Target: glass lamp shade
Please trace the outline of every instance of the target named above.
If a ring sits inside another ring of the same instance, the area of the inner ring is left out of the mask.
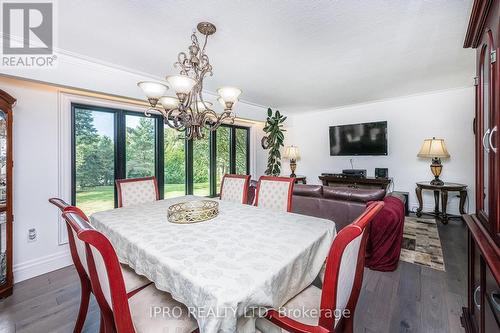
[[[288,146],[285,148],[284,157],[285,159],[294,160],[299,160],[300,158],[300,152],[298,147],[291,145],[293,146]]]
[[[159,99],[165,92],[169,88],[165,85],[157,82],[149,81],[142,81],[137,84],[143,91],[149,100],[149,98]]]
[[[200,101],[197,102],[197,107],[198,111],[202,112],[206,110],[208,109],[206,108],[211,108],[212,105],[214,105],[210,102],[205,101],[204,103]]]
[[[425,139],[419,152],[417,155],[418,157],[427,158],[446,158],[451,157],[447,150],[443,139],[439,139],[433,138],[431,139]]]
[[[177,108],[179,104],[179,102],[178,98],[173,97],[169,96],[162,96],[159,100],[160,104],[167,110],[171,110]]]
[[[241,93],[241,90],[237,88],[233,87],[222,87],[217,90],[218,94],[219,94],[221,99],[225,102],[236,103]]]
[[[196,83],[196,80],[188,76],[184,75],[173,75],[171,76],[167,76],[166,79],[168,83],[176,93],[187,94],[189,94]]]
[[[220,97],[216,100],[224,107],[222,108],[227,109],[227,107],[226,103],[222,97]],[[238,98],[235,102],[232,102],[231,108],[235,106],[234,105],[238,102]]]

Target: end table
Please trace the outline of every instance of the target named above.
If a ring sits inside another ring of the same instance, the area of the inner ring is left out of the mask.
[[[295,178],[295,183],[298,184],[300,182],[302,182],[302,184],[306,184],[306,176],[296,175]]]
[[[428,182],[417,182],[416,185],[416,195],[419,203],[419,207],[416,213],[419,218],[422,214],[423,203],[422,194],[422,190],[432,190],[434,193],[435,204],[434,215],[440,217],[443,224],[447,224],[449,218],[446,212],[447,208],[448,192],[460,192],[460,197],[459,208],[460,214],[465,214],[464,207],[467,195],[467,185],[463,184],[455,183],[446,183],[446,182],[442,185],[433,185]],[[440,213],[439,206],[439,198],[441,195],[441,202],[442,210]]]

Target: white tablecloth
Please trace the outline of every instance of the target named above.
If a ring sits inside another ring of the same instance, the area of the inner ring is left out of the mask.
[[[202,199],[193,195],[179,198],[163,200],[145,204],[95,213],[90,217],[94,226],[108,237],[114,246],[120,261],[129,265],[138,273],[153,281],[158,289],[171,293],[174,298],[187,306],[198,310],[196,317],[201,333],[224,332],[255,332],[254,320],[245,313],[250,307],[277,307],[281,306],[311,283],[319,273],[336,233],[335,225],[332,221],[296,214],[275,212],[247,205],[219,201],[219,216],[209,221],[188,225],[171,224],[167,219],[167,208],[175,202]]]

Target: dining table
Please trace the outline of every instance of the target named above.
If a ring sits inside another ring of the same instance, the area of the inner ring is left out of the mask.
[[[160,290],[170,293],[174,299],[186,305],[197,321],[201,333],[214,333],[255,332],[255,309],[280,307],[312,283],[318,275],[324,263],[336,233],[335,223],[330,220],[286,212],[279,212],[244,204],[189,195],[94,213],[90,218],[93,226],[107,237],[114,247],[120,262],[129,265],[135,272],[148,278]],[[219,204],[219,213],[215,218],[202,222],[190,224],[179,224],[168,222],[167,209],[173,204],[194,200],[216,200]]]

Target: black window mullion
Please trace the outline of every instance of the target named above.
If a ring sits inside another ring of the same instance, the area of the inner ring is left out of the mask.
[[[246,138],[247,136],[246,145],[246,174],[249,175],[250,175],[250,129],[248,128],[246,128],[246,134],[247,132]]]
[[[76,112],[74,103],[71,106],[71,205],[76,206],[76,136],[75,119],[76,117],[75,112]]]
[[[216,183],[216,166],[217,158],[216,154],[217,146],[217,135],[216,131],[211,131],[210,134],[210,140],[209,144],[210,148],[210,167],[209,174],[210,196],[214,198],[217,194]]]
[[[230,135],[230,173],[232,174],[236,174],[236,129],[233,125],[231,128]]]
[[[160,199],[164,199],[164,185],[165,187],[164,180],[165,180],[164,173],[165,160],[164,143],[164,123],[162,117],[156,116],[155,128],[156,128],[155,132],[156,136],[155,147],[155,157],[156,175],[158,187],[159,191]]]
[[[121,111],[116,111],[115,114],[115,179],[126,179],[126,131],[125,116],[125,112]],[[115,186],[114,191],[115,203],[115,207],[117,207],[117,192]]]
[[[185,141],[186,161],[185,165],[186,167],[185,177],[186,185],[186,194],[191,195],[193,194],[193,185],[194,181],[193,176],[193,141],[191,140],[187,140]]]

